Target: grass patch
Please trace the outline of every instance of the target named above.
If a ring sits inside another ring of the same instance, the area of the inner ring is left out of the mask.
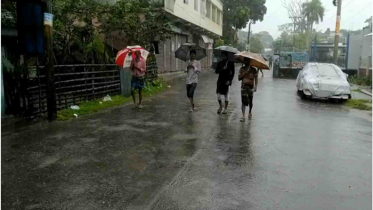
[[[347,106],[348,106],[355,109],[364,110],[372,110],[372,102],[371,100],[359,99],[349,99],[347,102]]]
[[[363,93],[361,90],[362,89],[355,89],[351,91]]]
[[[63,121],[75,118],[74,114],[77,114],[79,116],[85,115],[97,112],[105,109],[122,105],[128,102],[132,101],[132,97],[124,97],[120,95],[111,96],[112,101],[103,102],[103,98],[89,101],[82,102],[79,106],[80,110],[65,109],[58,111],[57,116],[57,120]],[[162,80],[158,79],[159,80],[148,81],[146,87],[143,91],[143,101],[147,96],[151,96],[155,94],[163,91],[167,88],[167,84]],[[137,93],[135,97],[138,97]]]

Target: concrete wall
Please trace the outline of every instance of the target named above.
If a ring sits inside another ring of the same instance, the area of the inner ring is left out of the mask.
[[[372,67],[371,63],[372,53],[372,34],[371,36],[372,30],[369,28],[367,27],[363,29],[363,36],[362,40],[363,44],[362,43],[361,58],[360,67],[370,68]]]
[[[222,36],[222,20],[223,15],[222,13],[223,7],[222,3],[218,0],[165,0],[165,10],[170,13],[179,18],[194,24],[217,35]]]
[[[359,71],[359,75],[362,76],[366,76],[371,77],[372,75],[372,28],[368,27],[365,27],[363,30],[362,44],[360,60]]]
[[[349,46],[348,65],[347,69],[355,69],[357,70],[359,68],[361,52],[362,48],[362,34],[352,34],[350,35]]]

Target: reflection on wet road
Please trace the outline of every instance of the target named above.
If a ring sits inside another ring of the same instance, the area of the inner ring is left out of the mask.
[[[8,131],[2,133],[2,206],[6,209],[178,209],[223,209],[371,209],[372,204],[371,155],[371,122],[369,114],[346,109],[340,104],[301,100],[296,94],[295,81],[272,79],[266,71],[266,77],[260,78],[258,91],[254,97],[253,120],[240,123],[240,84],[236,79],[231,89],[231,105],[227,115],[216,115],[217,105],[215,93],[216,74],[202,73],[196,92],[197,112],[187,113],[188,105],[183,81],[176,81],[166,93],[147,101],[144,110],[134,110],[129,106],[113,109],[69,122],[44,123],[32,126],[21,132]]]

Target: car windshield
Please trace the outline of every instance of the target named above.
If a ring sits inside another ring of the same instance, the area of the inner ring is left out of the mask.
[[[310,67],[310,71],[318,77],[339,77],[339,75],[334,67],[329,65],[314,65]]]

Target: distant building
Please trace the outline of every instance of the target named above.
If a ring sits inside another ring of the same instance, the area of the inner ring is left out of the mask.
[[[179,71],[185,69],[185,63],[178,59],[175,59],[174,54],[175,50],[183,43],[188,42],[193,42],[207,49],[208,56],[200,61],[202,66],[206,68],[211,66],[213,60],[212,47],[214,40],[219,38],[222,36],[223,14],[223,5],[220,0],[165,0],[164,9],[173,20],[173,30],[175,33],[170,40],[164,42],[160,42],[159,46],[160,52],[157,56],[158,67],[160,68],[160,72]]]

